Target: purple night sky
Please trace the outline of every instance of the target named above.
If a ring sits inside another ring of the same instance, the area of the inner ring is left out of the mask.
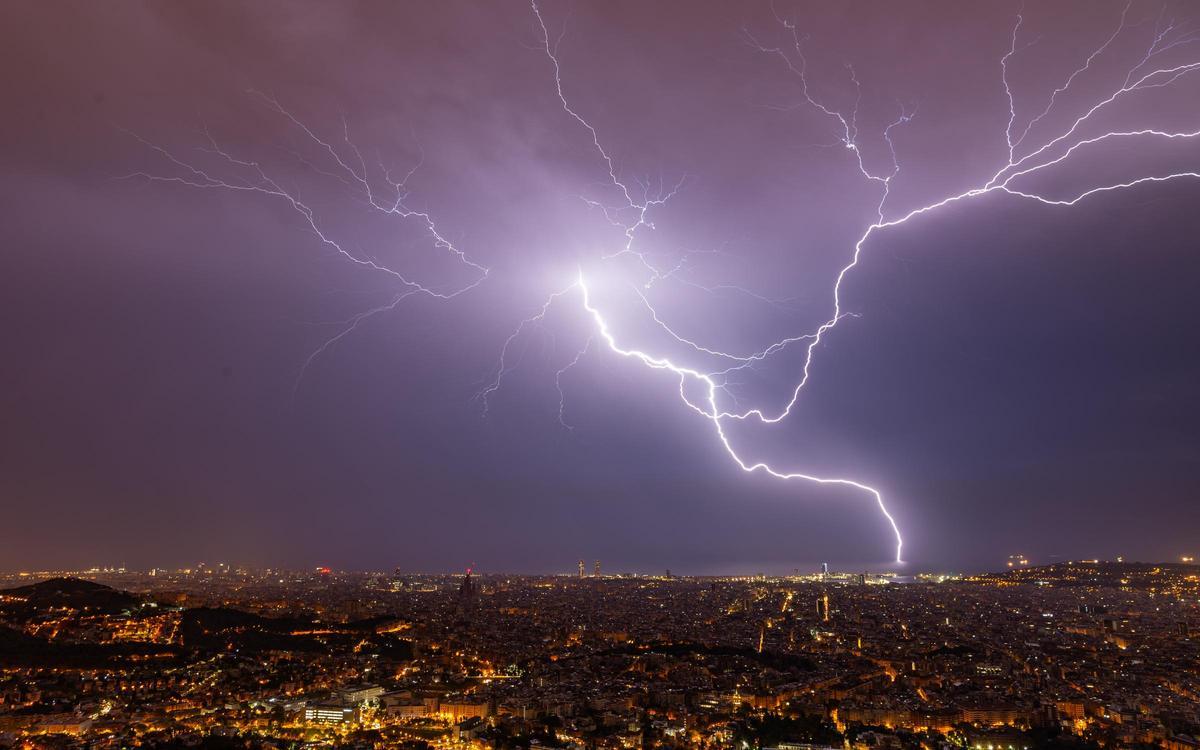
[[[807,339],[749,365],[686,343],[743,357],[818,329],[834,312],[834,285],[874,221],[887,182],[884,222],[986,184],[1006,164],[1051,145],[1024,167],[1062,157],[1063,162],[871,233],[841,285],[839,322],[813,347],[810,376],[789,416],[773,424],[723,417],[725,435],[747,464],[846,479],[879,489],[904,536],[905,569],[994,569],[1023,552],[1037,563],[1083,557],[1171,560],[1200,550],[1200,8],[1187,3],[543,3],[552,58],[533,7],[524,3],[52,3],[19,0],[0,7],[3,272],[0,276],[0,569],[219,562],[240,564],[489,571],[570,571],[581,556],[610,570],[682,573],[807,571],[827,559],[835,568],[889,567],[896,539],[869,492],[741,471],[707,417],[681,401],[680,377],[619,354],[606,342],[576,283],[580,273],[619,346],[704,372],[681,389],[693,407],[708,408],[705,381],[719,389],[719,411],[786,407],[804,371]],[[392,184],[411,172],[399,216]],[[1179,175],[1086,196],[1090,189]]]

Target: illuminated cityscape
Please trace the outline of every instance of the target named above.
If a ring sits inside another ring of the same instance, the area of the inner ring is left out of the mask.
[[[590,748],[848,747],[852,748],[1061,747],[1196,747],[1200,718],[1200,565],[1076,561],[983,575],[844,574],[825,570],[783,577],[679,577],[636,575],[431,575],[234,569],[224,566],[142,572],[107,570],[9,575],[0,596],[0,742],[15,747],[163,747],[235,742],[237,747]]]

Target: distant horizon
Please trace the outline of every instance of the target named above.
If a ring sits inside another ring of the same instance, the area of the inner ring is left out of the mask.
[[[325,568],[332,574],[423,576],[464,576],[468,570],[418,570],[355,568],[340,568],[320,565],[302,566],[260,566],[198,563],[174,567],[157,566],[145,567],[96,566],[83,568],[56,568],[0,570],[0,576],[11,577],[57,576],[68,577],[84,574],[104,574],[149,575],[153,570],[170,574],[210,572],[215,573],[318,573]],[[970,570],[933,568],[914,570],[885,566],[841,568],[830,566],[828,574],[832,576],[852,576],[861,574],[910,578],[919,576],[996,574],[1077,563],[1086,564],[1140,565],[1200,567],[1200,563],[1189,560],[1147,560],[1082,558],[1069,560],[1058,560],[1012,567],[984,568]],[[627,577],[664,578],[668,572],[672,578],[750,578],[757,577],[778,578],[819,576],[821,572],[819,565],[815,568],[801,568],[793,571],[729,570],[722,572],[699,572],[664,568],[659,570],[602,570],[600,577]],[[473,568],[469,571],[475,576],[554,577],[581,579],[577,571],[542,571],[484,570]],[[589,566],[582,579],[596,578]]]

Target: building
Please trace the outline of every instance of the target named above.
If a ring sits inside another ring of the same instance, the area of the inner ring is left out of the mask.
[[[385,692],[384,688],[377,685],[363,684],[346,687],[338,691],[338,696],[345,705],[354,706],[369,702],[378,702],[380,698]]]
[[[455,723],[471,718],[486,718],[489,714],[489,706],[488,702],[446,701],[440,701],[438,708],[438,715]]]
[[[306,723],[331,724],[350,723],[354,717],[355,709],[340,704],[322,703],[306,706],[304,713],[304,718]]]
[[[388,705],[385,710],[387,714],[393,717],[401,719],[407,719],[422,718],[428,715],[425,703],[401,703],[397,704]]]

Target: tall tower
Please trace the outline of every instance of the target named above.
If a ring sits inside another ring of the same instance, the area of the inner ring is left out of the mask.
[[[460,601],[468,600],[475,594],[475,588],[472,579],[472,569],[468,568],[458,590],[458,597]]]
[[[824,561],[821,565],[821,576],[822,580],[828,579],[829,570],[828,563]]]
[[[823,622],[828,622],[830,618],[829,605],[829,598],[827,593],[824,593],[817,601],[817,609],[818,615]]]
[[[593,570],[593,576],[599,578],[601,575],[601,566],[599,560],[595,560]]]
[[[467,568],[466,573],[459,587],[455,607],[455,618],[458,623],[466,623],[470,618],[471,612],[474,608],[476,588],[472,578],[472,568]]]
[[[585,564],[583,559],[580,559],[578,563],[578,574],[581,579],[585,577]]]

